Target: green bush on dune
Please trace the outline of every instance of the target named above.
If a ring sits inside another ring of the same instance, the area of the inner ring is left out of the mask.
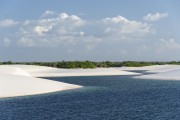
[[[75,61],[71,61],[69,62],[58,62],[57,65],[58,68],[96,68],[95,64],[94,64],[91,62],[87,61],[83,62]]]

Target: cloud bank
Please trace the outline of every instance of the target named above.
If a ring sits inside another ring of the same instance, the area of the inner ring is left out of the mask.
[[[48,54],[49,50],[53,51],[49,54],[59,54],[68,56],[70,53],[75,59],[77,55],[78,56],[86,56],[88,59],[87,55],[94,56],[99,56],[103,59],[108,59],[108,57],[120,59],[127,58],[123,60],[140,60],[146,57],[149,61],[153,58],[147,56],[157,56],[161,59],[161,54],[167,55],[165,53],[171,54],[175,51],[180,50],[180,43],[172,37],[167,39],[164,35],[162,36],[157,33],[157,27],[154,27],[153,22],[159,21],[163,18],[168,17],[168,13],[163,13],[149,14],[143,17],[145,20],[133,20],[129,19],[124,16],[119,15],[112,17],[108,17],[97,20],[89,20],[82,18],[77,15],[71,15],[67,13],[57,13],[53,11],[47,10],[37,19],[30,19],[23,21],[16,21],[11,19],[1,20],[0,23],[0,47],[9,48],[28,48],[32,49],[36,48],[49,49],[46,51]],[[52,50],[56,49],[57,53]]]
[[[0,21],[0,30],[3,27],[14,27],[12,31],[11,33],[4,35],[4,45],[9,47],[13,46],[26,47],[56,47],[64,45],[72,45],[83,44],[84,46],[88,46],[87,49],[93,48],[96,44],[103,42],[113,41],[117,41],[132,40],[141,39],[146,36],[153,33],[154,31],[150,24],[140,21],[130,20],[124,17],[119,15],[114,17],[110,17],[99,20],[91,21],[83,19],[76,15],[70,15],[66,13],[61,13],[59,14],[53,11],[47,10],[41,15],[39,19],[34,20],[30,20],[20,21],[17,22],[13,20],[6,20]],[[91,45],[88,44],[91,43]],[[7,29],[8,32],[8,28]]]

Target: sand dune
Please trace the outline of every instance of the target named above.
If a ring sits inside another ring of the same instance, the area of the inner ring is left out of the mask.
[[[64,77],[69,76],[103,76],[118,75],[137,75],[138,73],[124,71],[114,68],[98,68],[96,69],[64,69],[50,70],[35,72],[31,72],[32,75],[36,77],[40,77],[44,76],[49,77],[57,76],[61,77],[60,76]]]
[[[137,76],[134,78],[145,79],[150,79],[165,80],[180,80],[180,65],[161,65],[161,67],[158,67],[154,66],[155,69],[150,69],[146,72],[153,73],[155,74],[142,75],[138,76]]]
[[[79,88],[80,86],[68,84],[66,83],[59,82],[43,79],[30,77],[26,76],[18,75],[8,74],[10,75],[4,74],[0,74],[1,78],[0,79],[0,97],[10,97],[17,96],[30,95],[46,93],[58,91],[72,89]]]
[[[8,65],[6,66],[0,66],[0,98],[3,97],[12,97],[17,96],[32,95],[46,93],[59,91],[73,89],[83,87],[81,86],[75,85],[59,82],[48,80],[46,79],[36,78],[32,76],[28,72],[17,66],[13,65],[12,66]],[[35,67],[36,69],[36,66]]]
[[[10,97],[19,96],[30,95],[46,93],[59,91],[73,89],[82,87],[82,86],[64,83],[45,79],[37,78],[35,77],[49,77],[68,76],[87,76],[108,75],[137,75],[138,73],[129,72],[123,71],[118,68],[108,68],[88,69],[60,69],[48,67],[39,66],[27,65],[0,65],[0,97]]]
[[[63,69],[48,67],[41,66],[27,65],[14,65],[14,66],[24,70],[28,72],[31,76],[38,77],[54,77],[54,76],[58,77],[75,76],[99,76],[104,75],[102,76],[109,75],[137,75],[138,73],[131,72],[120,70],[122,69],[116,68],[104,68],[88,69]],[[11,67],[13,66],[12,64]]]

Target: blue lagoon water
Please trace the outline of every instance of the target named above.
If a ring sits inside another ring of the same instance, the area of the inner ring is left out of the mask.
[[[151,80],[140,80],[132,78],[132,76],[96,76],[94,77],[71,77],[51,78],[47,78],[53,80],[85,86],[85,87],[79,89],[60,92],[31,96],[11,98],[0,99],[0,120],[165,120],[180,120],[180,81],[173,81]]]

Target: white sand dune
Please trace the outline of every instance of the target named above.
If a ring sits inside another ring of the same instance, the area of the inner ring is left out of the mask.
[[[174,70],[180,68],[180,65],[154,65],[152,66],[137,67],[121,67],[118,69],[123,70],[147,70],[145,71],[153,73],[162,72]]]
[[[147,72],[156,73],[164,72],[168,72],[180,69],[180,65],[157,65],[153,66],[150,66],[145,68],[149,68]]]
[[[46,93],[59,91],[64,90],[79,88],[80,86],[68,84],[66,83],[58,82],[44,79],[36,78],[25,76],[20,75],[6,74],[0,74],[1,78],[0,79],[0,97],[10,97],[17,96],[30,95]]]
[[[0,68],[0,98],[5,97],[23,96],[26,95],[32,95],[46,93],[54,92],[59,91],[73,89],[82,87],[82,86],[70,84],[59,82],[54,81],[45,79],[37,78],[34,77],[30,75],[30,73],[22,68],[14,65],[1,65]],[[35,69],[36,71],[36,66],[34,66],[34,71]],[[47,69],[46,66],[44,69]],[[33,66],[30,67],[33,68]],[[43,67],[41,68],[42,70],[43,68]],[[33,72],[33,69],[31,69],[32,70]],[[28,69],[28,66],[27,67]]]
[[[103,75],[101,76],[112,75],[138,75],[138,73],[131,72],[120,70],[122,69],[116,68],[104,68],[88,69],[63,69],[48,67],[41,66],[27,65],[11,65],[11,67],[14,66],[24,70],[28,72],[31,76],[38,77],[54,77],[54,76],[58,77],[75,76],[99,76]]]
[[[27,65],[0,65],[0,98],[5,97],[12,97],[17,96],[32,95],[46,93],[54,92],[59,91],[73,89],[82,87],[82,86],[64,83],[45,79],[37,78],[35,77],[48,77],[69,76],[88,76],[109,75],[137,75],[138,73],[129,72],[123,71],[118,68],[108,68],[88,69],[60,69],[48,67],[39,66]]]
[[[64,69],[50,70],[35,72],[31,72],[32,75],[38,77],[46,76],[47,77],[59,76],[60,78],[60,76],[64,77],[69,76],[102,76],[117,75],[137,75],[138,73],[124,71],[114,68],[99,68],[95,69]]]
[[[180,80],[180,65],[162,65],[160,66],[154,66],[154,69],[148,69],[147,73],[148,72],[151,73],[155,73],[153,74],[143,75],[137,76],[134,78],[145,79],[150,79],[165,80]]]

